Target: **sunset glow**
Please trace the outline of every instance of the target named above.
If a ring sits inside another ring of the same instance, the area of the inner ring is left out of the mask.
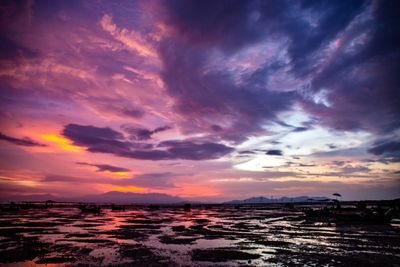
[[[215,202],[259,196],[329,196],[340,191],[344,199],[392,199],[400,196],[400,111],[399,77],[400,65],[399,39],[393,37],[399,30],[398,18],[383,1],[325,1],[309,4],[298,1],[238,1],[231,5],[220,1],[8,1],[1,3],[0,109],[0,194],[5,196],[50,194],[57,197],[90,195],[114,191],[140,193],[163,193],[192,200]]]
[[[80,147],[72,145],[72,143],[70,140],[58,135],[54,134],[46,134],[48,135],[43,135],[42,138],[46,141],[51,142],[49,143],[54,143],[58,148],[59,149],[67,151],[76,152],[81,152],[82,150]]]

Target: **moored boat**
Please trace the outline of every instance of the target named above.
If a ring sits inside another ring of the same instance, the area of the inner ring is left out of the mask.
[[[365,209],[367,210],[360,211],[354,210],[356,211],[344,211],[342,212],[338,211],[333,213],[333,217],[337,224],[386,224],[391,222],[392,218],[392,209],[386,210],[388,211]]]
[[[78,208],[82,211],[80,212],[87,213],[98,213],[96,214],[100,213],[101,209],[101,207],[100,206],[92,205],[79,205]]]
[[[111,206],[111,210],[114,211],[125,211],[126,207],[125,209],[125,206],[121,205],[118,205],[112,204]]]

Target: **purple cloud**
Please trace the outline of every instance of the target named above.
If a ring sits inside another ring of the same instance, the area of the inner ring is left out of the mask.
[[[383,141],[376,142],[373,147],[367,151],[375,155],[380,156],[382,157],[384,161],[393,162],[400,162],[400,142],[396,141],[383,140]]]
[[[168,152],[175,156],[183,159],[200,160],[208,159],[213,158],[218,158],[223,156],[233,151],[234,150],[230,147],[221,144],[209,142],[184,141],[178,141],[172,140],[170,141],[164,141],[158,144],[158,147],[163,147],[167,148]]]
[[[177,43],[165,43],[162,53],[165,68],[162,74],[163,79],[168,88],[168,92],[175,100],[175,110],[187,119],[182,125],[187,132],[204,132],[223,139],[238,142],[244,141],[248,135],[262,132],[262,123],[275,120],[278,113],[290,108],[297,96],[295,92],[274,92],[259,86],[256,81],[249,81],[245,84],[237,84],[229,72],[219,71],[204,71],[206,64],[205,60],[208,56],[205,51],[183,46]],[[227,121],[226,125],[215,126],[215,121]]]
[[[42,133],[53,134],[61,128],[63,136],[89,152],[146,161],[139,170],[167,168],[165,173],[152,173],[126,180],[127,185],[150,186],[161,188],[179,188],[180,184],[168,172],[189,165],[201,178],[192,186],[207,184],[210,179],[221,180],[234,175],[253,179],[258,175],[254,171],[243,175],[235,166],[240,162],[264,155],[276,156],[289,155],[295,161],[288,161],[279,168],[308,167],[313,178],[312,168],[334,159],[339,161],[328,165],[336,170],[325,174],[334,177],[365,177],[379,174],[379,179],[370,178],[361,187],[390,186],[392,163],[399,161],[398,140],[396,136],[400,127],[400,100],[398,87],[400,83],[400,21],[398,1],[390,1],[271,0],[267,1],[237,0],[204,1],[200,0],[173,0],[169,1],[137,1],[110,3],[58,1],[50,5],[44,1],[9,1],[0,3],[0,22],[4,29],[0,34],[0,57],[2,64],[0,79],[0,116],[2,131],[35,138]],[[32,153],[31,149],[10,145],[2,147],[4,177],[34,181],[38,173],[69,172],[77,154],[61,150],[62,146],[55,145],[47,149],[56,153]],[[268,192],[270,186],[266,178],[249,187],[227,181],[220,192],[225,195],[229,186],[237,187],[240,193]],[[130,170],[106,164],[92,164],[98,156],[88,153],[80,153],[81,161],[96,168],[98,172]],[[183,163],[175,166],[171,162],[163,164],[150,161],[171,160],[208,160],[222,157],[236,151],[227,161]],[[22,146],[42,145],[33,140],[0,134],[0,140]],[[299,142],[315,137],[319,142],[304,142],[304,150],[313,154],[299,156]],[[47,181],[83,181],[78,177],[53,176]],[[94,173],[93,183],[117,183],[108,178],[98,179],[101,173]],[[343,188],[351,184],[356,196],[361,186],[357,180],[346,182]],[[370,158],[361,164],[360,158],[365,158],[365,146],[375,139],[369,150]],[[62,185],[62,190],[85,192],[86,188],[77,188],[71,183],[71,188]],[[298,178],[307,177],[297,168],[292,176]],[[321,176],[315,186],[322,190],[325,182]],[[371,165],[370,161],[384,161],[386,167]],[[302,186],[281,180],[282,187]],[[54,185],[40,190],[61,190]],[[164,127],[152,128],[142,125],[160,125]],[[173,125],[174,131],[167,132],[169,125]],[[164,140],[166,135],[176,140]],[[97,127],[93,125],[106,125],[110,127]]]
[[[22,139],[9,136],[4,134],[0,132],[0,140],[3,140],[17,145],[26,146],[39,146],[43,147],[46,146],[46,145],[39,143],[28,138],[24,138]]]
[[[101,128],[93,126],[83,126],[75,124],[69,124],[64,127],[63,135],[73,141],[75,145],[86,147],[89,152],[97,152],[108,153],[123,157],[147,160],[172,160],[176,159],[199,160],[215,159],[223,156],[233,151],[232,148],[221,144],[210,142],[192,140],[178,141],[174,140],[168,141],[164,141],[155,146],[157,149],[153,149],[153,145],[144,143],[137,143],[126,141],[122,134],[110,128]]]
[[[131,141],[132,140],[137,140],[139,141],[144,140],[148,140],[152,138],[152,135],[157,133],[172,129],[172,127],[171,126],[167,126],[159,127],[153,130],[150,130],[139,126],[131,125],[124,125],[121,127],[125,132],[129,133]]]
[[[391,1],[381,1],[372,6],[365,5],[364,15],[355,19],[348,29],[343,31],[340,38],[336,39],[336,49],[325,59],[325,63],[311,80],[310,94],[303,103],[305,110],[320,119],[320,124],[339,130],[353,131],[364,130],[379,135],[389,133],[400,127],[400,100],[398,86],[400,79],[397,74],[400,70],[400,53],[398,49],[400,45],[400,19],[397,13],[398,3]],[[316,103],[315,96],[324,92],[325,98],[323,102]]]
[[[106,164],[93,164],[82,162],[78,162],[75,164],[81,165],[92,166],[97,167],[97,171],[100,172],[108,171],[113,172],[130,172],[130,170],[126,168],[119,167]]]

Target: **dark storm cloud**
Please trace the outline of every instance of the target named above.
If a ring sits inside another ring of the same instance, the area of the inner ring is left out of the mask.
[[[194,43],[204,46],[223,45],[227,47],[234,48],[240,47],[249,42],[260,38],[258,34],[258,28],[247,27],[246,23],[249,17],[250,7],[254,4],[249,1],[214,1],[210,2],[200,1],[166,1],[167,16],[166,21],[173,26],[177,36],[187,42]]]
[[[205,59],[209,56],[209,48],[218,48],[223,52],[233,53],[247,45],[269,38],[273,38],[274,33],[291,29],[282,23],[288,14],[287,9],[291,6],[285,1],[218,1],[214,2],[194,1],[173,1],[167,2],[167,21],[177,34],[161,45],[161,54],[165,67],[163,74],[163,78],[171,95],[176,99],[176,109],[189,119],[196,117],[197,127],[205,131],[210,128],[214,130],[214,134],[228,140],[240,142],[246,139],[250,135],[262,132],[261,124],[267,121],[274,121],[278,112],[290,109],[297,96],[295,92],[276,92],[270,91],[259,81],[264,81],[269,74],[276,70],[278,64],[265,65],[251,73],[243,84],[237,84],[229,71],[213,71],[207,70]],[[217,128],[207,122],[208,117],[231,121],[229,126],[222,125]]]
[[[26,146],[40,146],[42,147],[47,145],[42,144],[27,138],[22,139],[9,136],[6,135],[0,132],[0,140],[8,141],[9,142],[17,145]]]
[[[380,155],[388,153],[395,153],[400,152],[400,142],[394,141],[386,141],[388,142],[378,143],[372,148],[368,150],[370,152],[376,155]]]
[[[237,85],[231,75],[227,72],[204,72],[204,59],[208,57],[206,51],[193,49],[173,42],[165,45],[162,51],[165,68],[162,76],[168,88],[169,94],[175,98],[175,109],[187,119],[186,123],[197,122],[191,131],[195,132],[201,130],[207,132],[212,129],[212,134],[233,141],[244,141],[250,133],[262,132],[261,124],[269,120],[275,120],[277,112],[289,109],[296,98],[296,92],[273,92],[260,87],[255,83],[249,82],[245,85]],[[218,121],[230,120],[230,125],[215,127],[215,124],[210,124],[209,118]]]
[[[356,19],[349,29],[343,33],[339,41],[339,47],[329,61],[313,79],[311,85],[314,94],[325,88],[327,94],[326,99],[329,105],[317,104],[310,101],[305,104],[306,110],[320,118],[322,123],[330,127],[340,130],[366,130],[378,134],[390,132],[400,127],[400,96],[398,88],[400,81],[399,73],[400,69],[400,23],[400,10],[398,1],[377,1],[366,8],[366,14],[361,18]]]
[[[199,140],[164,141],[160,143],[154,149],[153,145],[144,143],[137,143],[126,141],[122,134],[110,128],[101,128],[93,126],[84,126],[73,124],[64,126],[63,135],[73,141],[75,145],[86,147],[89,152],[97,152],[108,153],[123,157],[147,160],[171,160],[176,159],[199,160],[215,159],[223,156],[233,151],[231,147],[216,143]]]
[[[198,0],[194,1],[178,1],[166,1],[166,21],[175,31],[176,38],[188,45],[198,46],[207,48],[220,47],[223,52],[232,53],[248,45],[267,40],[271,40],[283,36],[289,40],[288,52],[293,64],[293,72],[300,76],[306,75],[318,67],[315,61],[319,60],[317,53],[322,47],[328,43],[347,27],[352,20],[365,8],[367,1],[362,0],[348,1],[296,1],[298,2],[279,0],[273,1],[248,1],[244,0],[230,1],[215,1],[211,2]],[[251,78],[255,75],[261,71],[257,70]]]
[[[215,46],[222,46],[226,52],[239,49],[246,45],[271,37],[274,33],[287,34],[294,40],[290,52],[294,58],[303,57],[308,53],[320,47],[323,42],[328,41],[344,28],[359,11],[365,1],[346,1],[340,2],[326,1],[299,1],[295,4],[291,1],[253,1],[239,0],[233,1],[229,0],[208,2],[199,0],[191,1],[166,1],[166,20],[174,29],[179,37],[188,42],[209,47]],[[317,23],[310,23],[310,16],[314,16]]]
[[[303,18],[287,17],[287,31],[292,40],[289,51],[294,64],[294,72],[300,75],[306,75],[317,67],[315,60],[319,59],[314,55],[320,48],[336,38],[337,35],[344,30],[355,17],[362,11],[366,1],[362,0],[350,1],[332,1],[326,0],[320,1],[302,1],[300,5],[300,12],[305,12]],[[315,20],[315,24],[311,23],[308,19]]]
[[[382,157],[383,161],[394,162],[400,162],[400,142],[396,141],[389,141],[387,140],[383,141],[379,141],[375,143],[373,147],[367,151],[375,155],[380,156]]]
[[[240,142],[262,130],[260,125],[264,122],[276,120],[276,115],[282,111],[289,110],[298,98],[297,94],[289,91],[283,92],[272,92],[265,87],[265,80],[276,71],[288,65],[277,61],[260,67],[251,73],[243,84],[237,84],[229,71],[203,71],[207,68],[205,60],[209,55],[209,48],[216,48],[225,53],[231,54],[249,45],[268,40],[273,42],[281,38],[289,38],[288,54],[291,58],[291,71],[297,76],[305,75],[318,66],[317,62],[307,62],[307,66],[310,70],[304,70],[304,63],[328,43],[349,25],[352,19],[363,10],[364,1],[337,2],[329,1],[307,1],[295,3],[288,1],[242,1],[218,1],[214,2],[196,1],[170,1],[165,3],[166,9],[165,22],[172,27],[173,36],[161,45],[161,55],[165,66],[163,77],[170,93],[176,100],[176,109],[188,118],[197,117],[197,127],[205,131],[213,127],[205,122],[208,117],[219,119],[229,118],[231,122],[230,126],[220,128],[212,134],[228,140]],[[308,129],[304,127],[298,127],[293,131],[300,132]],[[297,87],[290,90],[295,91]]]
[[[100,172],[108,171],[113,172],[130,172],[130,170],[126,168],[119,167],[105,164],[93,164],[82,162],[78,162],[75,164],[91,166],[97,167],[97,171]]]
[[[400,126],[400,122],[398,119],[400,116],[400,99],[397,87],[400,82],[397,74],[400,70],[400,64],[395,61],[400,62],[400,56],[393,56],[390,62],[386,60],[373,60],[357,66],[350,70],[349,74],[341,73],[340,80],[325,84],[326,88],[330,88],[327,97],[328,106],[320,103],[306,102],[304,106],[307,111],[321,119],[321,123],[332,128],[339,130],[348,130],[352,131],[361,130],[365,130],[379,134],[382,133],[389,133]]]
[[[266,155],[278,156],[282,156],[283,154],[281,150],[267,150],[266,153]]]
[[[232,123],[227,127],[223,126],[210,134],[234,141],[241,141],[261,130],[259,126],[266,121],[274,121],[279,112],[290,109],[295,101],[301,101],[298,95],[288,92],[273,93],[259,81],[267,80],[276,71],[287,67],[293,76],[309,80],[308,86],[300,85],[292,91],[305,91],[302,96],[303,108],[311,115],[316,117],[315,122],[338,130],[364,130],[376,133],[388,132],[400,127],[400,99],[398,90],[400,65],[399,46],[400,48],[400,23],[399,4],[395,1],[299,1],[294,3],[290,1],[169,1],[164,3],[167,11],[163,19],[172,29],[172,34],[168,40],[161,44],[161,55],[165,66],[163,77],[169,92],[176,100],[176,110],[188,118],[197,118],[193,131],[200,130],[215,129],[205,121],[210,117],[222,120],[228,118]],[[266,41],[276,42],[281,38],[287,40],[288,63],[274,62],[261,67],[249,74],[246,82],[242,84],[235,83],[228,71],[217,71],[208,69],[205,60],[213,49],[231,55],[254,44]],[[316,95],[322,91],[326,91],[326,105],[315,101]],[[293,130],[299,132],[307,130],[304,126]]]

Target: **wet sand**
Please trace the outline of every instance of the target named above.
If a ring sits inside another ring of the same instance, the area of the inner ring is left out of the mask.
[[[301,212],[293,212],[262,207],[242,207],[238,209],[232,207],[219,206],[212,208],[193,208],[189,213],[180,208],[163,208],[156,210],[145,208],[132,208],[125,211],[113,211],[104,208],[100,214],[85,214],[73,207],[22,210],[15,212],[1,212],[0,217],[0,266],[173,266],[400,266],[400,221],[396,220],[387,225],[353,225],[339,226],[329,223],[308,221]]]

